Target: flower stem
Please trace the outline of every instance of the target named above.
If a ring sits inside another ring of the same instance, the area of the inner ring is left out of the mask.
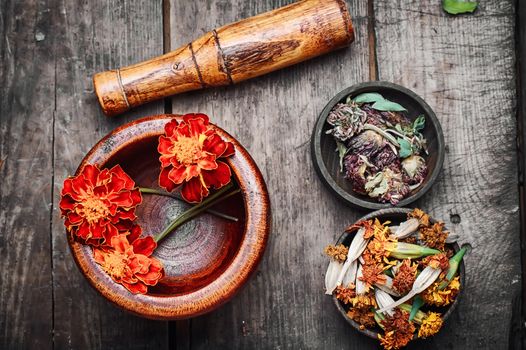
[[[209,197],[201,203],[189,209],[176,218],[174,221],[159,234],[154,237],[154,241],[158,242],[163,239],[166,235],[174,230],[181,225],[200,214],[200,213],[230,197],[240,192],[240,189],[237,189],[229,193],[225,194],[228,190],[230,190],[233,184],[229,184]]]
[[[180,195],[167,192],[151,188],[139,187],[139,189],[141,193],[158,195],[173,198],[181,201],[185,201],[184,200]],[[238,221],[238,218],[233,216],[228,215],[208,208],[207,212],[218,217],[224,218],[224,219],[236,222]]]
[[[410,314],[409,321],[412,321],[416,316],[420,309],[424,303],[423,299],[418,295],[414,298],[412,306],[410,310]]]
[[[463,258],[468,248],[464,247],[463,246],[449,261],[449,268],[447,274],[445,278],[440,284],[438,289],[441,290],[445,289],[449,284],[455,275],[459,267],[459,265]]]
[[[397,140],[391,135],[386,132],[380,128],[374,125],[366,123],[365,125],[364,123],[364,129],[366,130],[370,130],[375,132],[382,136],[394,145],[395,147],[400,148],[400,146]]]

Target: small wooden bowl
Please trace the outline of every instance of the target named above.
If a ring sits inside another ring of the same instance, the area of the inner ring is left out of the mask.
[[[263,255],[269,235],[270,225],[270,210],[269,197],[262,175],[247,151],[231,136],[220,128],[215,127],[220,136],[234,145],[236,154],[226,160],[233,171],[233,179],[241,189],[241,193],[221,203],[219,211],[239,218],[239,222],[232,222],[206,213],[183,225],[164,239],[153,254],[164,264],[166,276],[145,295],[134,295],[112,280],[93,259],[91,248],[74,240],[68,234],[68,242],[77,265],[93,287],[107,299],[126,310],[143,317],[168,320],[183,319],[207,313],[225,303],[237,293],[255,270]],[[137,186],[159,188],[157,182],[160,170],[157,149],[158,137],[163,134],[165,124],[179,115],[161,115],[138,120],[116,129],[97,143],[84,159],[77,170],[77,175],[88,162],[103,168],[119,164],[134,180]],[[181,201],[163,196],[143,194],[143,202],[138,206],[136,213],[144,234],[152,235],[158,233],[189,206]]]
[[[413,209],[401,208],[388,208],[373,212],[360,218],[355,222],[377,218],[382,222],[384,222],[388,220],[395,224],[397,224],[407,219],[407,214],[411,212]],[[465,269],[464,260],[462,260],[459,266],[458,273],[460,277],[461,288],[453,303],[445,307],[437,308],[442,315],[442,318],[444,322],[448,319],[457,307],[460,298],[465,288]],[[344,306],[333,294],[333,301],[341,315],[342,315],[351,326],[361,333],[378,340],[378,332],[368,329],[361,329],[359,324],[347,316],[347,314]],[[352,240],[356,232],[350,233],[344,232],[338,240],[336,244],[342,244],[348,247],[352,241]],[[457,252],[460,250],[460,246],[456,243],[451,244],[447,244]],[[430,217],[431,224],[436,222],[436,220]]]
[[[428,168],[428,173],[422,185],[411,192],[409,196],[400,201],[397,206],[402,207],[406,206],[418,199],[428,191],[437,178],[443,165],[445,150],[443,132],[440,124],[436,116],[428,104],[411,90],[395,84],[387,82],[376,81],[357,84],[343,90],[328,102],[320,114],[314,128],[311,140],[311,153],[315,169],[323,182],[337,197],[349,205],[361,208],[374,210],[394,207],[389,203],[379,203],[376,199],[354,192],[350,182],[340,170],[339,165],[339,157],[336,151],[336,143],[332,135],[325,134],[331,127],[326,121],[328,115],[334,106],[338,103],[344,102],[349,95],[354,96],[368,92],[376,92],[382,94],[385,98],[400,104],[408,110],[406,114],[410,120],[415,120],[418,116],[424,114],[426,122],[423,134],[428,143],[429,155],[425,157]]]

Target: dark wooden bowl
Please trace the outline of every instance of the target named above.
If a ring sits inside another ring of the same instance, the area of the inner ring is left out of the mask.
[[[440,124],[434,113],[427,103],[412,91],[399,85],[387,82],[376,81],[357,84],[343,90],[328,102],[320,114],[314,128],[311,140],[311,153],[315,169],[323,182],[336,196],[347,204],[356,207],[374,210],[393,207],[391,203],[379,203],[373,198],[354,192],[351,185],[339,168],[339,157],[336,151],[336,143],[332,135],[325,134],[331,127],[326,121],[328,114],[337,103],[344,102],[348,95],[355,96],[367,92],[377,92],[381,94],[387,99],[399,103],[408,110],[406,114],[411,121],[422,114],[426,116],[426,124],[423,133],[428,143],[429,155],[425,157],[428,168],[428,173],[422,185],[411,192],[409,196],[400,201],[397,206],[402,207],[407,206],[425,194],[436,180],[442,167],[445,153],[443,132]]]
[[[402,208],[389,208],[376,211],[364,216],[355,222],[377,218],[382,222],[389,220],[394,224],[397,224],[407,219],[407,214],[412,211],[412,209]],[[447,306],[439,308],[433,308],[441,312],[444,323],[448,319],[457,307],[461,296],[465,287],[465,269],[464,260],[462,260],[460,264],[458,273],[460,277],[461,288],[453,303]],[[361,329],[359,324],[347,316],[344,305],[333,295],[333,301],[341,315],[342,315],[351,326],[361,333],[378,340],[378,332],[370,329]],[[338,240],[336,244],[343,244],[348,247],[352,241],[352,240],[356,232],[350,233],[344,232]],[[456,243],[448,244],[449,247],[453,248],[455,252],[459,252],[460,246]],[[435,219],[430,217],[430,222],[435,223]]]
[[[134,295],[112,280],[93,259],[91,248],[75,241],[68,235],[68,242],[77,265],[93,287],[110,301],[128,311],[147,318],[172,320],[193,317],[211,311],[229,300],[244,285],[255,270],[263,255],[269,235],[270,225],[270,210],[269,197],[262,175],[247,151],[231,136],[220,128],[214,127],[222,138],[233,143],[236,153],[227,160],[233,171],[233,179],[241,189],[241,193],[220,204],[220,211],[239,218],[239,222],[232,222],[206,213],[185,224],[172,233],[160,243],[154,254],[164,265],[166,276],[145,295]],[[161,115],[138,120],[116,129],[97,143],[80,164],[77,173],[89,162],[103,168],[119,164],[136,182],[137,186],[159,188],[157,182],[160,170],[157,149],[158,137],[164,133],[164,125],[177,115]],[[152,235],[160,232],[172,220],[190,206],[175,199],[156,195],[143,194],[143,200],[136,212],[144,234]]]

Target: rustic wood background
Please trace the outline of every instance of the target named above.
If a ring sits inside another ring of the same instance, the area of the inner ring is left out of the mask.
[[[447,349],[491,349],[520,348],[523,331],[521,260],[521,213],[526,213],[522,191],[524,153],[522,147],[525,88],[521,88],[519,58],[525,57],[526,9],[515,0],[483,1],[475,14],[452,17],[442,11],[438,0],[347,0],[356,29],[356,41],[347,49],[236,86],[192,93],[145,106],[112,120],[101,115],[90,80],[94,73],[151,58],[187,42],[217,26],[288,4],[292,0],[71,0],[1,0],[0,7],[0,349],[216,349],[376,349],[377,342],[359,335],[346,324],[323,291],[323,276],[327,263],[321,248],[335,239],[343,228],[364,213],[343,206],[322,186],[315,173],[309,155],[309,140],[317,115],[331,97],[346,86],[371,79],[387,80],[407,86],[423,97],[434,109],[443,126],[447,148],[443,173],[430,192],[416,204],[442,220],[474,248],[467,258],[467,287],[458,309],[439,335],[428,341],[413,344],[410,348]],[[260,269],[236,298],[213,313],[187,321],[159,322],[141,319],[117,309],[88,286],[71,259],[57,205],[63,179],[73,173],[85,153],[110,130],[138,117],[172,111],[178,113],[200,111],[210,115],[212,120],[238,138],[252,154],[265,176],[273,205],[273,225],[270,243]]]

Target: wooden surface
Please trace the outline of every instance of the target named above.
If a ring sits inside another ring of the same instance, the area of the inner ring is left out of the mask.
[[[331,97],[346,86],[376,77],[405,85],[426,99],[441,120],[447,146],[444,171],[431,191],[416,203],[453,228],[474,250],[466,259],[467,289],[457,311],[437,337],[411,347],[435,349],[506,349],[523,329],[516,299],[521,293],[520,214],[519,186],[523,181],[517,163],[524,153],[516,149],[517,58],[515,38],[516,25],[526,26],[526,17],[517,24],[514,0],[484,1],[476,14],[454,17],[443,14],[438,1],[398,0],[348,0],[357,39],[349,48],[239,85],[180,95],[170,101],[154,103],[113,119],[102,116],[90,81],[93,73],[142,61],[189,42],[213,28],[287,4],[292,0],[199,0],[55,1],[5,0],[0,3],[0,176],[0,349],[142,349],[146,348],[165,349],[375,349],[377,343],[353,331],[323,293],[323,276],[328,261],[322,256],[322,246],[338,237],[342,228],[364,213],[343,207],[322,185],[315,173],[309,155],[309,138],[318,113]],[[252,154],[267,181],[273,208],[273,228],[267,251],[258,271],[236,298],[216,312],[195,319],[173,323],[144,320],[122,312],[97,295],[79,273],[70,254],[58,209],[58,196],[65,176],[72,174],[85,153],[108,131],[134,118],[166,111],[180,113],[198,111],[210,114],[212,120],[235,136]]]

